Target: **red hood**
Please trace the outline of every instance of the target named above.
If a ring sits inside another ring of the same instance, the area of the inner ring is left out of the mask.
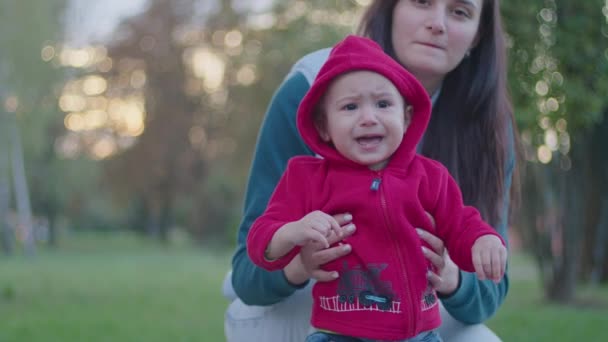
[[[315,127],[313,120],[314,109],[334,78],[350,71],[361,70],[367,70],[377,72],[391,81],[396,87],[409,105],[413,107],[411,122],[405,134],[403,141],[391,159],[389,166],[406,167],[415,154],[417,145],[423,135],[430,119],[431,103],[427,92],[417,79],[383,51],[378,44],[367,38],[350,35],[333,48],[328,59],[322,67],[311,87],[300,104],[297,115],[297,124],[299,131],[305,142],[314,152],[329,160],[356,166],[357,164],[343,157],[331,146],[322,140]]]

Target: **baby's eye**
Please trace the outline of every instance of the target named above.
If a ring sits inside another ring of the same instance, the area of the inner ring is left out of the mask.
[[[379,102],[378,100],[377,106],[380,108],[386,108],[390,106],[390,102],[385,100],[380,100]]]
[[[352,111],[350,110],[355,110],[357,109],[357,105],[353,103],[351,103],[344,105],[343,108],[345,110]]]

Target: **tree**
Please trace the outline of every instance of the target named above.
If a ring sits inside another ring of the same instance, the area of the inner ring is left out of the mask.
[[[57,40],[61,29],[59,17],[65,2],[60,0],[44,2],[7,0],[0,3],[0,44],[4,56],[0,64],[0,99],[2,103],[2,123],[10,140],[10,151],[14,189],[20,224],[25,233],[25,246],[28,251],[33,251],[33,231],[30,204],[30,190],[37,193],[38,189],[28,189],[26,178],[31,181],[32,173],[38,171],[44,172],[46,165],[34,163],[37,157],[35,149],[29,143],[28,139],[41,133],[48,138],[45,129],[56,117],[57,110],[47,109],[54,107],[49,100],[52,95],[53,85],[61,74],[43,60],[51,51],[44,52],[45,45]],[[6,213],[7,193],[7,173],[3,172],[0,176],[5,178],[0,182],[4,188],[0,190],[5,195],[0,202],[0,213]],[[36,30],[31,29],[31,22],[36,22]],[[35,168],[39,165],[43,170]]]
[[[589,171],[595,166],[590,160],[602,162],[606,160],[606,154],[597,154],[588,135],[602,119],[602,113],[606,105],[604,97],[599,95],[608,92],[608,83],[602,78],[608,71],[608,61],[603,54],[608,46],[606,36],[605,5],[589,1],[516,1],[502,2],[511,43],[511,84],[524,144],[526,148],[527,172],[523,189],[526,194],[522,210],[521,228],[527,248],[535,257],[539,267],[547,299],[566,302],[574,296],[581,259],[583,235],[597,236],[590,228],[604,209],[588,210],[596,207],[589,195],[596,176]]]

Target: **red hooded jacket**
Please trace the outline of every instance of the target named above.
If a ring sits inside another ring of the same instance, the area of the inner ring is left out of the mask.
[[[249,231],[247,243],[248,253],[254,263],[268,270],[281,270],[299,253],[299,246],[278,260],[269,261],[263,256],[274,233],[286,223],[299,220],[308,213],[317,210],[330,214],[350,212],[358,231],[344,241],[352,246],[352,253],[322,266],[326,270],[338,271],[340,277],[335,281],[315,283],[313,291],[314,304],[311,322],[314,327],[346,335],[372,339],[393,340],[406,339],[439,326],[441,322],[435,294],[426,281],[426,273],[430,266],[421,250],[422,243],[414,227],[426,229],[443,240],[454,262],[464,271],[474,272],[471,249],[476,239],[482,235],[491,234],[500,237],[491,226],[484,222],[475,208],[464,205],[459,188],[444,166],[438,162],[416,154],[416,146],[421,138],[430,118],[431,106],[427,92],[415,78],[382,50],[378,44],[366,38],[349,36],[335,46],[300,105],[297,114],[297,124],[304,141],[323,158],[300,156],[291,159],[271,198],[266,210],[254,223]],[[375,171],[347,159],[321,139],[314,125],[313,114],[316,106],[334,78],[353,70],[367,70],[377,72],[390,80],[413,109],[411,121],[401,144],[384,169]],[[429,213],[435,218],[435,228],[425,213]]]

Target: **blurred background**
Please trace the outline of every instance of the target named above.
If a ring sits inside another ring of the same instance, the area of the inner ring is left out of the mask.
[[[220,293],[222,279],[230,266],[248,170],[259,125],[274,90],[296,60],[308,52],[331,45],[354,30],[359,14],[369,0],[253,0],[0,0],[0,341],[223,341],[223,313],[228,303]],[[602,339],[608,319],[608,145],[608,0],[512,0],[501,2],[509,44],[510,87],[525,153],[521,209],[511,226],[511,290],[504,305],[488,324],[506,341],[570,341]]]

